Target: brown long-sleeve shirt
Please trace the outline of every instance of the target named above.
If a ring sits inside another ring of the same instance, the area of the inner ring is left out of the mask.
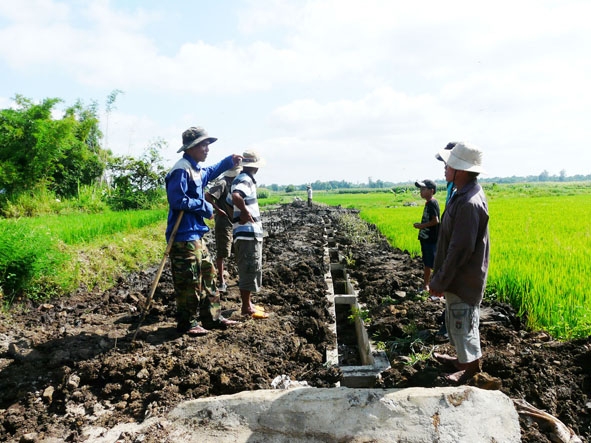
[[[487,200],[481,187],[475,179],[466,185],[451,198],[442,217],[434,266],[434,271],[430,284],[431,289],[436,292],[450,291],[460,297],[463,301],[472,305],[478,305],[482,300],[486,284],[488,270],[490,249],[488,224],[489,218]]]

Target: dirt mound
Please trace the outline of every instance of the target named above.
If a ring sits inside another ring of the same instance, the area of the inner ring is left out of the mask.
[[[254,299],[270,313],[269,320],[241,320],[235,268],[231,261],[228,266],[230,288],[222,303],[226,316],[244,321],[230,330],[217,330],[197,339],[178,335],[175,330],[173,292],[170,270],[166,267],[148,313],[134,343],[130,342],[139,320],[139,311],[147,296],[157,268],[121,279],[113,289],[103,292],[81,289],[71,297],[16,310],[2,317],[0,328],[0,441],[84,441],[82,429],[89,425],[108,427],[164,414],[182,400],[261,389],[270,389],[272,380],[281,374],[316,387],[333,387],[341,378],[340,369],[325,366],[325,352],[334,342],[324,276],[327,271],[325,226],[332,226],[344,260],[371,321],[368,330],[374,341],[389,353],[392,367],[381,376],[380,387],[391,388],[445,386],[445,369],[431,358],[421,359],[431,351],[446,352],[450,345],[435,340],[443,305],[420,294],[422,267],[420,261],[392,248],[376,234],[374,241],[356,239],[340,223],[349,210],[320,208],[310,209],[292,205],[266,214],[265,225],[269,233],[264,244],[264,289]],[[485,303],[481,329],[484,352],[483,368],[487,378],[479,382],[483,387],[499,388],[510,397],[522,399],[558,418],[582,438],[591,438],[589,407],[591,339],[557,343],[545,334],[527,331],[511,307],[500,303]],[[521,421],[524,442],[550,442],[549,431],[524,417]],[[163,442],[167,430],[156,427],[139,439],[133,435],[121,435],[118,441]]]

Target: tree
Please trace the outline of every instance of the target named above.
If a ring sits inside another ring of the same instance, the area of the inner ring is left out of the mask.
[[[549,181],[550,175],[549,177],[549,172],[546,170],[545,170],[540,173],[538,178],[540,182],[542,182]]]
[[[66,109],[62,118],[54,119],[54,107],[63,100],[56,98],[46,98],[39,105],[20,95],[16,95],[14,99],[16,107],[0,110],[0,189],[9,196],[41,187],[52,191],[61,197],[70,197],[75,195],[80,185],[93,183],[101,174],[106,164],[100,159],[101,149],[99,143],[101,135],[98,125],[96,104],[86,107],[79,101],[73,106]]]
[[[110,161],[108,167],[112,177],[112,191],[108,200],[111,207],[116,210],[137,209],[148,209],[158,202],[164,193],[163,187],[166,171],[160,151],[168,144],[162,140],[155,140],[146,150],[139,160],[129,156],[121,157],[113,157]]]

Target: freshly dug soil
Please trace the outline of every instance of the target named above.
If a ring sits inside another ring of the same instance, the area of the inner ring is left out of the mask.
[[[222,298],[225,317],[242,320],[239,325],[227,330],[215,330],[203,337],[180,336],[175,330],[173,289],[169,267],[165,268],[147,314],[133,343],[133,336],[158,268],[121,278],[116,287],[104,292],[82,288],[67,298],[17,308],[0,316],[0,441],[20,442],[47,441],[84,442],[83,428],[90,425],[110,428],[117,424],[163,415],[183,400],[270,388],[273,380],[282,374],[315,387],[334,387],[342,378],[340,369],[325,364],[326,352],[335,342],[325,276],[329,270],[328,250],[346,267],[364,310],[356,314],[368,317],[368,332],[377,347],[385,350],[392,364],[377,383],[377,387],[392,388],[449,386],[444,376],[448,371],[428,355],[434,351],[454,353],[447,342],[436,340],[443,303],[421,294],[422,262],[390,247],[375,229],[359,220],[355,211],[322,207],[308,209],[296,202],[264,214],[264,222],[268,235],[264,242],[264,288],[254,299],[270,313],[268,320],[241,319],[235,267],[231,259],[228,264],[229,293]],[[513,399],[522,399],[557,418],[585,441],[591,437],[590,400],[591,339],[559,343],[543,332],[528,331],[511,306],[495,302],[484,302],[481,330],[483,349],[483,376],[468,382],[487,389],[499,389]],[[550,442],[552,429],[525,416],[520,416],[523,442]],[[155,426],[143,435],[122,434],[117,442],[165,442],[166,429]],[[351,217],[372,235],[359,236],[349,225]],[[213,235],[207,234],[210,250],[214,253]],[[341,349],[341,360],[351,357]],[[354,355],[345,364],[356,364]],[[335,240],[331,249],[327,237]]]

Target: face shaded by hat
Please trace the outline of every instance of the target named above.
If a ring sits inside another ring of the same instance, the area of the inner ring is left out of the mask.
[[[486,172],[482,166],[482,152],[474,146],[464,142],[459,142],[450,150],[441,150],[438,154],[445,163],[450,167],[456,170],[480,173]]]
[[[178,153],[183,152],[193,147],[206,140],[208,140],[210,144],[218,140],[217,138],[208,136],[208,134],[203,127],[191,127],[183,132],[182,136],[183,146],[176,152]]]
[[[259,168],[265,166],[266,163],[264,159],[260,157],[257,151],[251,150],[247,150],[243,152],[242,167],[245,168],[249,167],[254,168]]]
[[[414,185],[419,188],[423,187],[435,191],[433,192],[435,195],[437,188],[435,182],[429,179],[426,179],[421,181],[417,180]]]

